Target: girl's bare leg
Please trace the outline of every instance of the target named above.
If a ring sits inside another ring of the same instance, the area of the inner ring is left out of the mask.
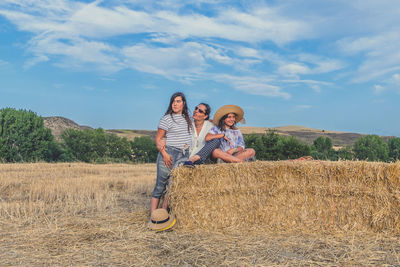
[[[226,162],[233,163],[238,163],[243,162],[243,160],[237,157],[231,155],[225,152],[220,149],[215,149],[212,154],[213,157],[215,158],[219,158]]]
[[[242,160],[243,161],[254,156],[255,156],[255,150],[251,148],[249,148],[244,150],[243,150],[237,153],[235,156],[236,157]]]

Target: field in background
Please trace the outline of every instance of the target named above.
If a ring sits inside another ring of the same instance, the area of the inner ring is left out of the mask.
[[[36,164],[0,164],[0,266],[37,266],[46,265],[99,266],[120,265],[124,266],[197,265],[250,266],[285,265],[400,265],[400,238],[391,234],[363,232],[330,235],[330,233],[292,234],[264,232],[247,233],[246,227],[233,233],[209,232],[205,229],[188,231],[179,226],[171,232],[156,233],[147,230],[148,212],[148,205],[155,178],[156,169],[154,164],[138,165],[112,164],[102,165],[80,164],[52,164],[38,163]]]

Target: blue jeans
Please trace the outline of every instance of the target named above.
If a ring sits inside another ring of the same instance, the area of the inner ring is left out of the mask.
[[[163,157],[160,152],[158,154],[156,163],[157,167],[157,174],[156,183],[154,189],[152,193],[152,197],[160,199],[162,197],[163,193],[167,188],[169,181],[170,174],[172,169],[178,166],[184,162],[188,160],[189,154],[189,150],[184,150],[169,146],[166,146],[166,152],[171,156],[172,160],[172,167],[171,169],[166,166],[163,161]]]
[[[216,138],[206,142],[206,143],[202,149],[198,152],[197,151],[196,155],[200,156],[200,160],[203,164],[204,163],[211,157],[213,151],[218,148],[220,147],[221,140],[217,138]]]

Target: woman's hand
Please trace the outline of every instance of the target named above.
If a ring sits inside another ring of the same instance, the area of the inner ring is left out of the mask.
[[[223,139],[225,140],[230,144],[231,144],[231,140],[224,134]]]
[[[165,152],[164,154],[163,152],[163,161],[165,165],[166,166],[171,169],[172,167],[172,158],[169,154]]]

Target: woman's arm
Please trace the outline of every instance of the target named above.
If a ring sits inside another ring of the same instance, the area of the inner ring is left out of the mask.
[[[165,130],[158,128],[156,136],[156,145],[159,151],[163,157],[164,164],[168,167],[171,168],[172,166],[172,160],[171,156],[167,153],[165,149],[165,145],[163,145],[162,138],[165,136],[166,132]]]
[[[165,149],[165,142],[162,141],[162,140],[164,137],[166,133],[166,131],[162,129],[158,128],[156,135],[156,137],[155,139],[157,148],[161,154]]]
[[[205,141],[207,142],[213,139],[222,138],[226,135],[222,133],[218,134],[207,133],[206,138],[205,136]]]

